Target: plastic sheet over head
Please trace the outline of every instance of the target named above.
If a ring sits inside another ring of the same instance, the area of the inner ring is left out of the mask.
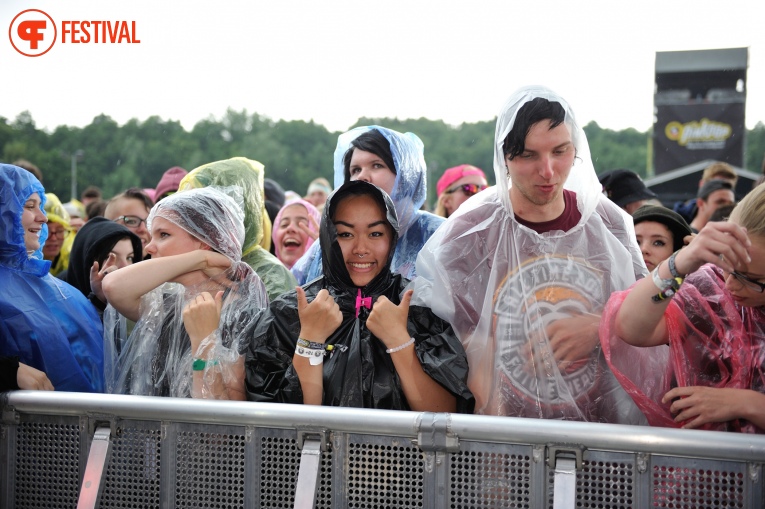
[[[119,339],[124,336],[124,322],[110,305],[103,315],[107,338],[107,387],[109,392],[140,395],[187,397],[193,393],[193,361],[204,349],[204,358],[210,360],[201,371],[202,385],[194,396],[220,398],[225,397],[217,388],[221,381],[243,383],[243,374],[237,366],[241,366],[240,349],[247,339],[246,332],[252,321],[269,303],[265,287],[255,272],[241,260],[241,250],[244,237],[243,212],[233,198],[217,189],[208,187],[177,193],[159,202],[152,210],[149,221],[163,216],[232,260],[232,266],[223,273],[192,285],[183,285],[170,282],[161,285],[143,296],[140,305],[140,317],[126,343]],[[183,310],[193,300],[198,298],[205,291],[212,297],[223,291],[221,314],[218,329],[203,341],[198,351],[192,351],[190,340],[183,321]]]
[[[559,96],[545,87],[524,87],[512,95],[498,115],[495,136],[494,170],[497,184],[467,201],[441,226],[421,250],[417,260],[417,277],[413,282],[415,304],[430,306],[436,314],[452,324],[466,349],[470,365],[469,385],[476,398],[476,412],[484,414],[641,424],[645,420],[609,370],[598,347],[597,319],[612,291],[626,288],[646,271],[629,216],[604,197],[592,163],[585,133],[579,126],[569,105]],[[520,108],[535,97],[559,103],[565,112],[564,122],[577,153],[563,189],[576,193],[575,202],[581,218],[569,231],[553,230],[539,233],[516,220],[508,191],[512,187],[501,146],[513,126]],[[562,336],[577,336],[576,340],[565,345],[584,349],[574,362],[559,362]]]
[[[172,195],[162,200],[153,207],[147,219],[147,227],[151,230],[153,221],[158,217],[166,219],[229,258],[235,262],[240,261],[245,236],[241,192],[236,188],[220,189],[206,187]],[[239,204],[231,197],[239,195]]]

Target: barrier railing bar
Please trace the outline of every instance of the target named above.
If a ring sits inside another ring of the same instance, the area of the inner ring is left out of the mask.
[[[554,476],[553,501],[553,509],[571,509],[575,507],[576,501],[576,460],[572,458],[562,457],[558,457],[555,462]]]
[[[319,424],[323,428],[339,432],[392,435],[417,438],[424,413],[365,409],[324,407],[270,403],[229,402],[168,398],[67,393],[45,393],[41,391],[17,391],[0,395],[0,405],[12,405],[16,412],[35,414],[76,415],[99,413],[123,418],[270,427],[293,429],[301,423]],[[450,414],[437,419],[448,419],[450,432],[461,441],[468,440],[497,443],[542,444],[561,442],[587,445],[590,449],[683,456],[725,460],[765,462],[765,437],[755,435],[565,421]]]

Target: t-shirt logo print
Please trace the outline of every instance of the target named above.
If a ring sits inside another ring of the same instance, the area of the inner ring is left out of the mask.
[[[529,259],[504,279],[495,293],[493,312],[493,330],[498,352],[495,368],[503,381],[502,399],[525,415],[534,416],[541,405],[546,408],[544,412],[566,413],[565,408],[588,395],[596,388],[598,379],[598,355],[593,355],[561,371],[558,367],[545,332],[547,326],[559,319],[581,314],[599,312],[605,302],[602,273],[579,259],[557,256],[546,256]]]

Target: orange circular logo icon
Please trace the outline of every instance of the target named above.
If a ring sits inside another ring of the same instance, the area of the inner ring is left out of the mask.
[[[57,29],[55,23],[51,17],[43,11],[35,9],[28,9],[19,13],[12,21],[9,28],[9,36],[11,43],[16,51],[25,56],[34,57],[40,56],[48,52],[53,46],[57,37]]]

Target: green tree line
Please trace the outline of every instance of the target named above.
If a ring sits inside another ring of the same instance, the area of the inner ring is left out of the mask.
[[[121,126],[105,113],[96,117],[85,127],[60,126],[51,132],[37,128],[30,113],[24,112],[11,121],[0,116],[0,151],[3,163],[27,158],[43,171],[45,190],[56,193],[64,202],[70,199],[72,155],[82,150],[82,157],[77,159],[77,193],[89,185],[97,185],[109,197],[131,186],[153,188],[167,168],[180,166],[190,170],[204,163],[241,155],[259,161],[266,166],[266,176],[275,180],[283,187],[303,194],[311,180],[321,176],[333,181],[333,154],[339,132],[330,132],[323,126],[312,121],[275,121],[259,114],[229,109],[220,119],[210,118],[197,122],[189,132],[178,121],[164,120],[154,115],[144,120],[132,119]],[[420,119],[360,118],[355,126],[375,124],[415,133],[424,141],[429,185],[429,205],[434,203],[436,181],[445,169],[465,162],[481,167],[493,182],[493,156],[494,120],[451,126],[439,120]],[[645,176],[651,165],[649,158],[650,131],[641,132],[632,128],[618,131],[602,128],[594,121],[584,127],[597,173],[616,168],[629,168]],[[765,146],[765,125],[761,122],[747,132],[746,168],[756,172],[761,170]]]

